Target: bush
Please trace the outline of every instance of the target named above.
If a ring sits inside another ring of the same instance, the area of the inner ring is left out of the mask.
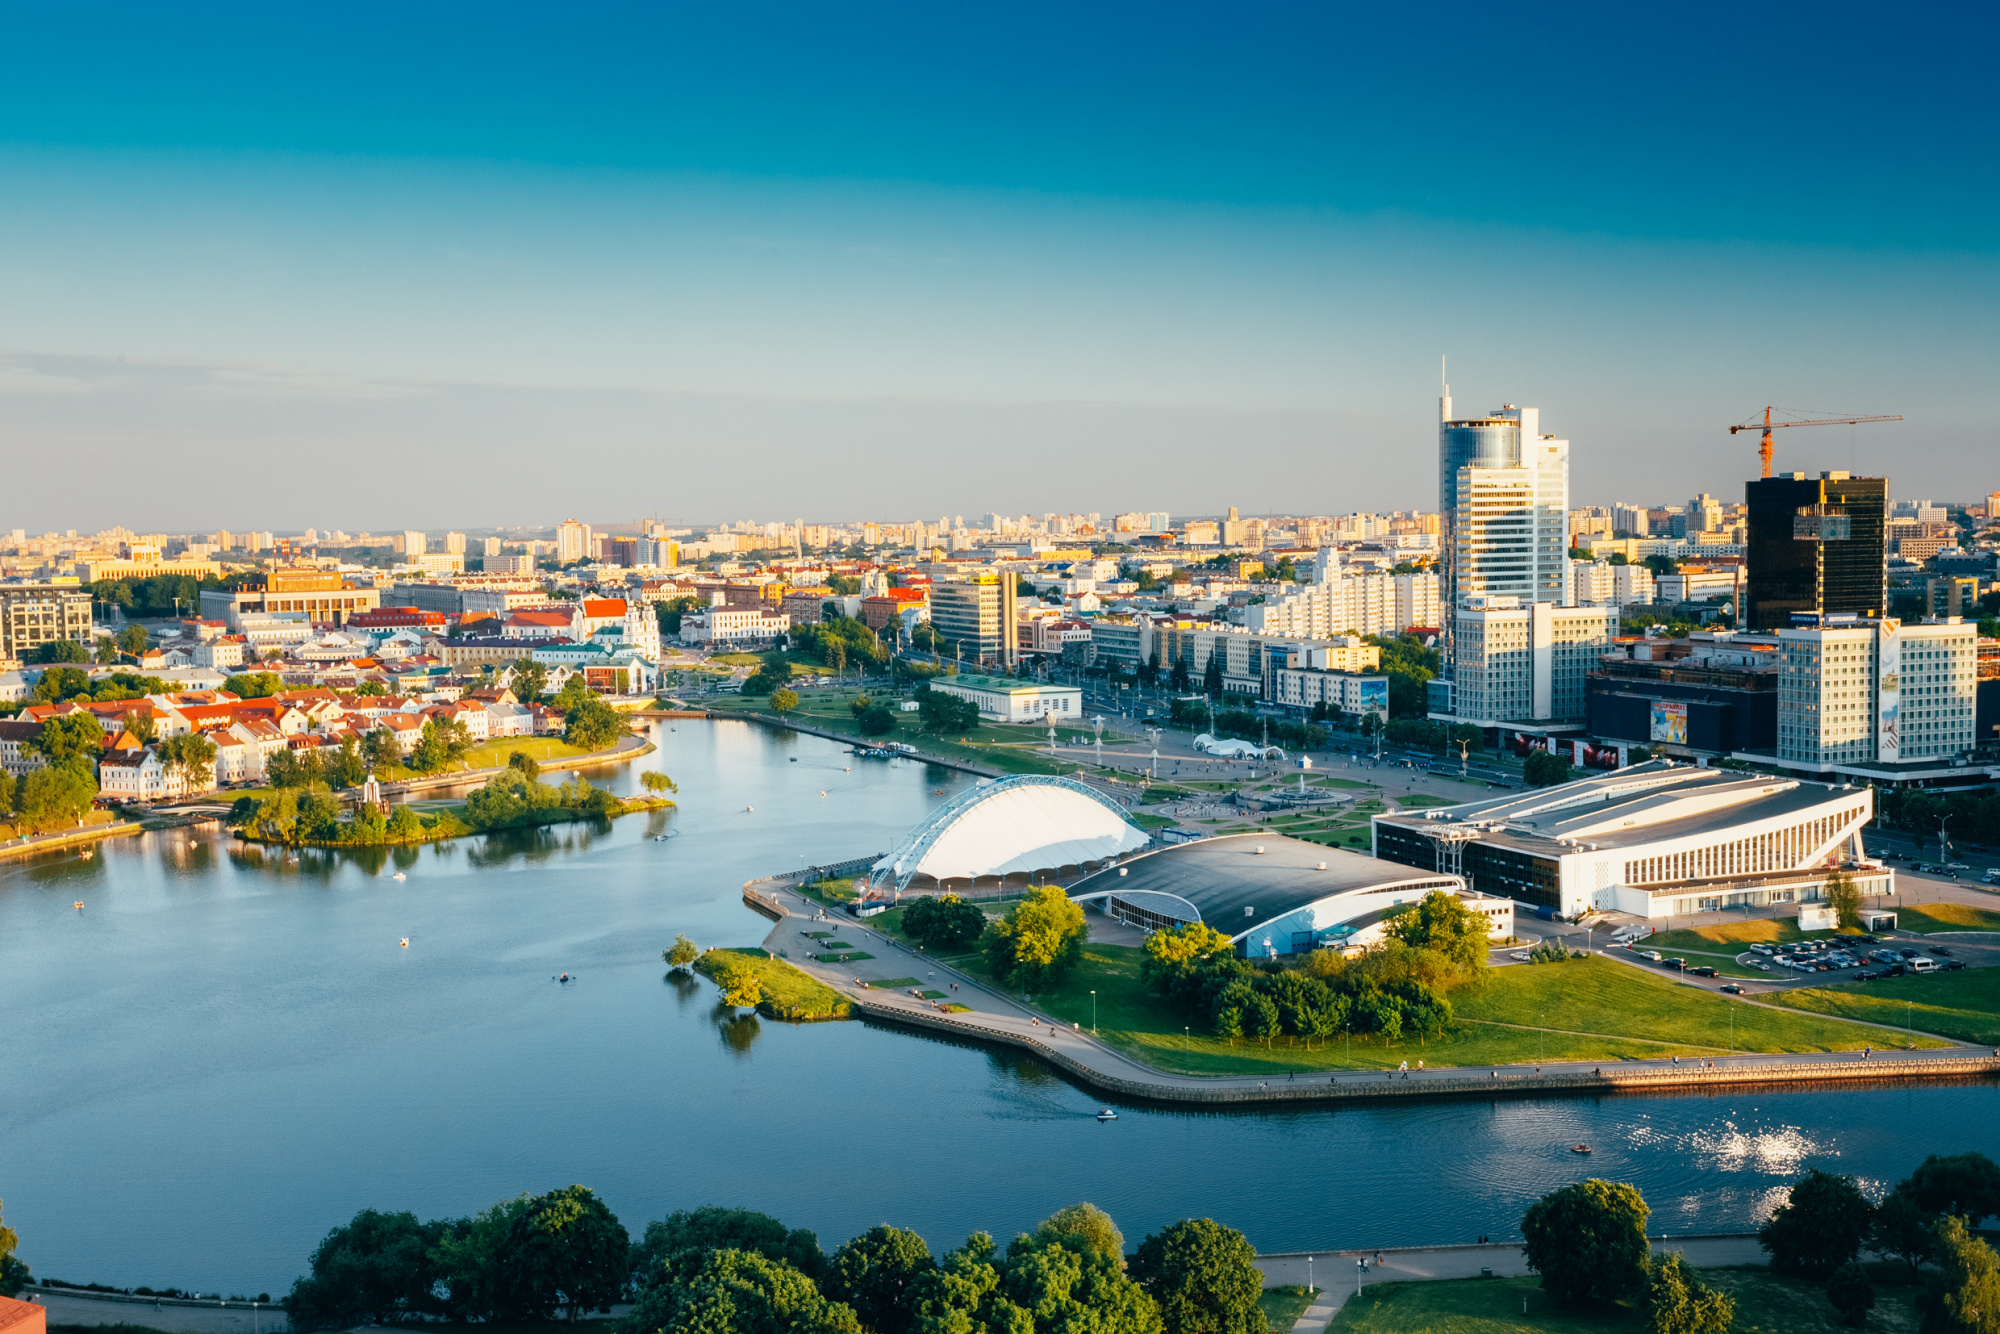
[[[342,1328],[359,1324],[378,1325],[442,1314],[444,1307],[432,1291],[440,1277],[433,1253],[446,1231],[444,1222],[420,1223],[413,1213],[383,1213],[367,1208],[356,1214],[349,1224],[331,1230],[309,1260],[310,1274],[297,1280],[283,1304],[294,1330]]]
[[[1734,1315],[1735,1304],[1733,1299],[1700,1283],[1678,1251],[1652,1260],[1648,1264],[1647,1309],[1651,1334],[1728,1334]]]
[[[895,730],[897,720],[894,713],[888,707],[875,703],[862,711],[857,717],[857,726],[862,735],[877,736],[886,734]]]
[[[1869,1311],[1876,1303],[1876,1295],[1864,1268],[1858,1263],[1848,1262],[1836,1270],[1829,1282],[1827,1292],[1829,1300],[1846,1324],[1857,1327],[1864,1325]]]

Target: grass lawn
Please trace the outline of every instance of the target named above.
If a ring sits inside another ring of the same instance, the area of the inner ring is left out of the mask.
[[[1139,949],[1093,943],[1078,968],[1031,1001],[1058,1021],[1091,1026],[1094,989],[1098,1032],[1111,1046],[1159,1068],[1202,1074],[1260,1074],[1394,1066],[1406,1058],[1438,1067],[1658,1058],[1670,1055],[1720,1055],[1735,1050],[1766,1052],[1848,1050],[1884,1045],[1884,1032],[1820,1016],[1756,1007],[1595,957],[1558,964],[1495,969],[1485,983],[1450,994],[1459,1022],[1441,1039],[1384,1043],[1370,1038],[1334,1039],[1309,1049],[1280,1038],[1268,1049],[1254,1042],[1192,1037],[1190,1017],[1168,1009],[1139,985]],[[952,962],[977,977],[988,978],[977,957]]]
[[[863,951],[852,952],[832,952],[816,954],[812,956],[816,961],[824,963],[842,963],[867,960],[875,958],[871,953]]]
[[[1912,1027],[1984,1045],[2000,1045],[2000,968],[1987,967],[1862,983],[1849,983],[1777,993],[1773,997],[1787,1006],[1818,1014]]]
[[[1460,804],[1452,799],[1419,793],[1411,793],[1400,798],[1399,803],[1403,808],[1420,807],[1439,807]]]
[[[1127,817],[1140,827],[1148,830],[1171,827],[1175,826],[1179,821],[1171,818],[1139,812],[1134,812]]]
[[[920,979],[912,977],[905,977],[871,982],[870,986],[875,988],[890,989],[901,989],[919,985]]]
[[[1520,1334],[1530,1331],[1643,1331],[1649,1323],[1637,1307],[1569,1311],[1548,1301],[1537,1277],[1528,1277],[1375,1284],[1347,1302],[1329,1326],[1330,1334]],[[1814,1334],[1846,1329],[1827,1302],[1822,1285],[1772,1275],[1760,1269],[1701,1270],[1703,1280],[1737,1300],[1733,1334]],[[1918,1328],[1914,1286],[1889,1281],[1889,1266],[1870,1266],[1878,1297],[1867,1326],[1878,1331],[1913,1332]]]
[[[1272,1334],[1288,1334],[1299,1318],[1311,1304],[1313,1297],[1321,1290],[1303,1285],[1283,1285],[1263,1289],[1258,1300]]]
[[[518,736],[498,738],[477,745],[466,753],[465,759],[474,768],[497,767],[505,766],[514,752],[520,751],[539,761],[570,758],[589,753],[556,737],[544,736],[527,737]]]
[[[1957,931],[2000,931],[2000,912],[1971,905],[1947,902],[1923,905],[1909,905],[1896,910],[1899,929],[1922,934]]]
[[[1733,946],[1729,953],[1739,953],[1756,943],[1777,944],[1834,937],[1838,933],[1828,930],[1806,932],[1798,929],[1795,917],[1750,919],[1656,933],[1643,939],[1645,947],[1666,953],[1687,950],[1705,950],[1713,952]]]
[[[716,970],[724,961],[746,966],[757,975],[763,994],[758,1011],[770,1018],[838,1019],[851,1017],[853,1006],[846,998],[782,960],[771,957],[760,949],[716,949],[704,953],[694,964],[695,971],[713,979]]]

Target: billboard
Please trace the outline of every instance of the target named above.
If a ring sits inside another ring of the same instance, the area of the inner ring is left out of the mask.
[[[1682,745],[1687,745],[1687,706],[1684,702],[1655,700],[1651,702],[1651,718],[1649,736],[1650,740]]]
[[[1877,760],[1884,763],[1894,763],[1900,760],[1900,622],[1885,618],[1877,627],[1877,661],[1879,674]]]
[[[1358,713],[1375,713],[1386,719],[1389,711],[1389,684],[1386,678],[1363,680],[1357,683],[1359,700]]]

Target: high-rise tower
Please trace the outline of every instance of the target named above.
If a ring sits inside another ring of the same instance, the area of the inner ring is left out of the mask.
[[[1886,519],[1888,480],[1853,476],[1844,471],[1827,471],[1815,478],[1796,472],[1747,482],[1747,583],[1742,621],[1751,630],[1774,631],[1792,627],[1794,612],[1817,617],[1845,613],[1863,617],[1881,615],[1886,607]]]

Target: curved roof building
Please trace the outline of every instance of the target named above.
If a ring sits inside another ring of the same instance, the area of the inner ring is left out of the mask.
[[[1512,934],[1512,902],[1469,895],[1460,876],[1417,869],[1297,839],[1256,833],[1215,837],[1167,847],[1088,877],[1071,888],[1070,896],[1120,920],[1152,931],[1199,920],[1232,939],[1241,952],[1255,956],[1301,954],[1317,948],[1367,943],[1381,933],[1372,930],[1401,906],[1415,902],[1434,889],[1456,894],[1490,918],[1494,936]]]
[[[876,863],[867,878],[871,891],[900,891],[914,885],[947,888],[955,881],[970,886],[978,882],[1091,869],[1150,846],[1150,836],[1131,822],[1117,802],[1094,789],[1070,779],[1023,774],[973,787],[938,807],[895,848]]]

